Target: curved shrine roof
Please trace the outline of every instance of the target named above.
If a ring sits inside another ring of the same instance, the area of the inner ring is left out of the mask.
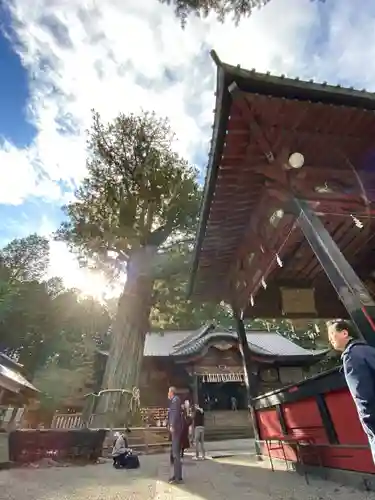
[[[197,331],[183,331],[151,332],[146,335],[144,353],[144,357],[172,357],[181,359],[196,355],[203,351],[207,346],[212,345],[219,341],[225,341],[230,342],[237,341],[237,336],[236,332],[227,330],[215,330],[212,324]],[[247,331],[247,338],[250,350],[254,355],[266,358],[272,358],[288,360],[304,361],[312,360],[317,361],[330,351],[330,349],[320,350],[312,350],[303,348],[280,334],[276,332],[254,331]],[[101,352],[106,355],[109,353]]]
[[[40,391],[32,384],[21,374],[19,370],[22,366],[4,354],[0,352],[0,377],[3,377],[5,381],[9,381],[12,386],[15,386],[15,391],[11,392],[21,392],[25,390],[31,391],[37,393]],[[2,387],[0,378],[0,388]]]
[[[294,194],[305,199],[311,199],[312,194],[324,208],[332,199],[340,200],[359,191],[358,173],[361,167],[361,180],[365,186],[367,199],[375,199],[375,182],[373,165],[375,161],[375,94],[365,91],[263,74],[222,63],[213,52],[217,68],[216,102],[212,137],[189,292],[206,299],[225,300],[230,292],[228,278],[236,264],[240,251],[254,243],[254,238],[249,237],[249,228],[261,220],[261,232],[270,220],[268,212],[275,209],[270,200],[267,173],[278,168],[276,160],[297,150],[303,154],[305,161],[303,169],[287,172],[289,186]],[[308,245],[296,230],[284,249],[285,259],[283,268],[274,272],[269,283],[298,280],[311,284],[320,276],[321,269]],[[371,219],[365,222],[366,231],[358,231],[350,217],[350,211],[344,215],[339,211],[324,218],[324,223],[341,249],[352,260],[359,263],[369,261],[368,240],[374,229]],[[333,188],[333,194],[327,194],[317,189]],[[260,236],[260,242],[270,240],[263,232]],[[253,278],[255,258],[249,279]],[[277,317],[272,314],[268,316],[260,315],[254,317]]]

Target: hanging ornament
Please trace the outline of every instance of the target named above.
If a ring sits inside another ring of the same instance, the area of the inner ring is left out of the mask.
[[[267,287],[267,285],[263,277],[262,276],[261,284],[264,289],[268,288]]]
[[[254,300],[253,295],[250,295],[250,303],[253,308],[254,305]]]
[[[352,214],[351,215],[352,219],[354,223],[357,228],[362,229],[364,226],[362,222],[356,217]]]
[[[277,263],[279,266],[279,267],[283,267],[283,263],[281,259],[277,253],[276,255],[276,259]]]

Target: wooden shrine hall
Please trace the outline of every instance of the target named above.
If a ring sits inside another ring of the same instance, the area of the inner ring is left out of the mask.
[[[188,399],[193,403],[205,405],[207,409],[225,411],[231,408],[231,397],[235,397],[238,403],[238,410],[247,408],[246,394],[244,388],[244,374],[241,356],[239,350],[236,331],[223,330],[212,325],[206,325],[196,331],[179,331],[151,332],[146,335],[140,382],[141,406],[148,408],[167,408],[167,388],[174,384],[183,400]],[[246,334],[257,381],[257,389],[259,393],[299,381],[303,377],[327,354],[327,350],[311,350],[303,348],[276,332],[248,330]],[[101,363],[101,371],[104,371],[107,352],[100,351]]]
[[[263,445],[275,437],[284,444],[289,440],[304,438],[310,442],[324,467],[375,473],[366,437],[360,426],[355,409],[340,372],[335,370],[257,397],[243,319],[248,318],[349,318],[360,335],[370,344],[375,346],[374,278],[375,274],[374,202],[375,186],[375,93],[263,74],[224,64],[213,51],[212,56],[217,68],[217,82],[213,132],[196,244],[190,294],[205,301],[224,301],[232,306],[248,382],[247,395],[258,442]],[[267,453],[278,457],[284,451],[291,460],[296,460],[295,447],[285,445]]]

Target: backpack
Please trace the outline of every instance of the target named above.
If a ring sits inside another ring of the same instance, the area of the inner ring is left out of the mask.
[[[137,455],[129,454],[126,458],[126,462],[124,468],[127,469],[136,469],[140,467],[140,463],[139,459]]]

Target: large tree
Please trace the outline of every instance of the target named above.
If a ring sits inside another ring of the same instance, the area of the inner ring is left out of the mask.
[[[192,14],[205,17],[212,12],[217,15],[220,21],[224,21],[229,15],[237,22],[239,22],[241,18],[250,16],[254,10],[262,7],[267,4],[270,0],[158,0],[161,2],[173,6],[176,15],[180,20],[183,26],[186,24],[188,16]]]
[[[181,266],[174,272],[168,272],[163,278],[155,280],[154,289],[154,303],[151,311],[150,320],[150,328],[152,331],[163,330],[195,330],[208,323],[215,323],[218,327],[229,328],[233,326],[232,315],[228,308],[221,304],[217,304],[209,302],[203,302],[196,300],[188,300],[186,297],[191,270],[190,266]],[[177,261],[181,261],[184,256],[189,256],[189,248],[180,248],[181,256]]]
[[[237,23],[244,17],[249,17],[252,13],[268,4],[271,0],[159,0],[162,4],[167,4],[172,6],[177,17],[181,22],[182,26],[185,26],[188,16],[192,14],[201,17],[207,17],[210,13],[214,13],[218,18],[222,22],[229,17]],[[317,0],[321,2],[325,2],[325,0]]]
[[[154,286],[156,280],[167,273],[174,273],[179,266],[186,264],[186,259],[178,263],[179,255],[175,258],[174,248],[181,242],[192,239],[195,233],[200,197],[196,170],[177,154],[173,147],[174,136],[167,120],[160,119],[151,113],[120,115],[111,123],[105,125],[98,114],[94,113],[92,127],[88,143],[87,175],[76,194],[76,199],[64,208],[68,220],[58,229],[57,238],[64,241],[77,252],[84,263],[104,269],[113,275],[117,272],[126,272],[126,281],[123,292],[119,300],[116,318],[114,322],[110,352],[104,378],[104,389],[130,389],[138,385],[139,375],[144,346],[145,335],[149,328],[149,318],[154,299]],[[112,393],[110,400],[103,401],[98,410],[106,413],[109,419],[119,411],[120,398]],[[126,413],[128,402],[124,400],[122,411]]]

